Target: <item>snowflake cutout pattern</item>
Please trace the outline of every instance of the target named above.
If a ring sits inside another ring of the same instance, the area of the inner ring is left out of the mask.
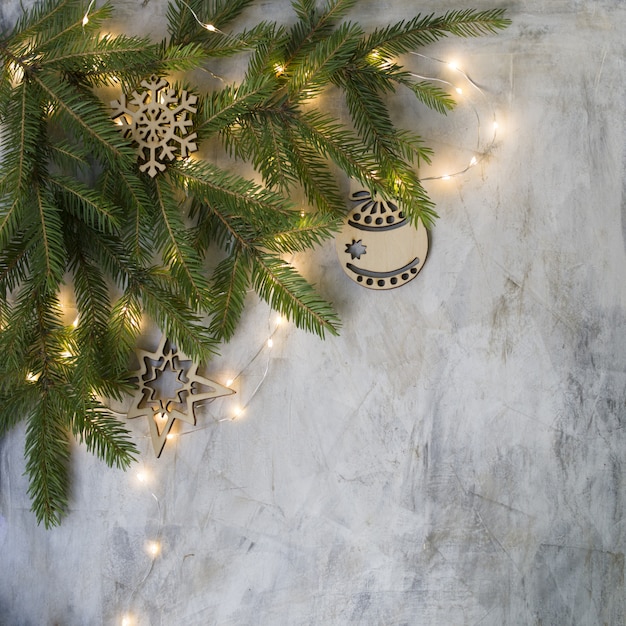
[[[130,137],[139,145],[138,152],[143,163],[140,167],[141,172],[147,171],[152,178],[160,171],[165,170],[165,161],[171,161],[178,155],[184,158],[197,149],[195,132],[188,134],[189,128],[193,123],[187,115],[196,112],[197,95],[189,94],[184,89],[178,97],[165,79],[154,76],[149,80],[145,80],[140,84],[147,89],[141,93],[133,91],[131,99],[127,101],[127,94],[122,94],[120,100],[111,101],[111,106],[114,111],[113,118],[120,125],[120,129],[125,137]]]
[[[129,419],[146,416],[149,420],[150,432],[155,453],[158,459],[161,454],[175,419],[184,421],[192,425],[196,423],[195,411],[194,407],[195,403],[236,393],[231,389],[197,374],[197,364],[187,357],[163,337],[158,348],[155,352],[140,350],[138,354],[140,369],[134,372],[138,382],[138,388],[133,406],[127,415]]]

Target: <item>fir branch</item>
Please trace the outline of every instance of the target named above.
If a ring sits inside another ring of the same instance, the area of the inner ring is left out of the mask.
[[[344,23],[339,28],[302,55],[292,55],[290,61],[292,65],[290,69],[288,87],[289,91],[292,96],[306,89],[308,97],[327,84],[334,73],[343,68],[353,56],[358,45],[362,30],[357,24]]]
[[[39,222],[32,252],[32,270],[37,279],[45,282],[48,288],[53,289],[58,288],[64,274],[66,261],[66,253],[62,235],[61,218],[59,210],[45,190],[38,186],[34,189],[35,199],[35,212],[36,218]]]
[[[335,25],[359,0],[329,0],[324,10],[318,13],[315,9],[315,3],[308,0],[296,0],[291,4],[300,20],[291,28],[289,40],[286,46],[285,67],[289,66],[293,60],[301,54],[306,53],[307,48],[314,45],[332,32]]]
[[[39,402],[29,417],[26,433],[25,454],[27,460],[26,469],[30,481],[28,492],[32,502],[32,509],[39,524],[43,521],[46,528],[59,525],[66,510],[68,502],[70,445],[63,417],[62,391],[53,390],[42,390]]]
[[[290,141],[290,147],[288,155],[290,165],[294,170],[301,185],[309,201],[314,206],[323,213],[342,215],[345,209],[345,201],[339,191],[335,178],[330,171],[327,162],[315,147],[308,142],[306,138],[300,135],[298,126],[292,124],[290,119],[285,116],[284,121],[285,131]]]
[[[340,324],[338,316],[330,304],[321,298],[310,284],[289,264],[273,254],[257,252],[251,260],[252,266],[252,281],[255,291],[275,310],[299,327],[315,333],[323,338],[327,332],[333,335],[337,335]]]
[[[117,204],[122,207],[126,218],[121,234],[124,245],[134,263],[148,262],[153,256],[152,233],[150,219],[152,202],[142,178],[138,176],[136,169],[127,170],[123,169],[117,172],[105,172],[99,184],[104,194]]]
[[[401,82],[414,92],[417,98],[428,107],[435,110],[440,113],[444,114],[453,109],[455,105],[455,101],[446,91],[435,85],[427,81],[421,81],[416,83],[402,80]]]
[[[165,288],[155,275],[149,276],[139,284],[141,299],[145,312],[154,320],[168,338],[177,346],[191,359],[197,362],[207,362],[215,353],[216,339],[210,335],[203,318],[188,306],[184,298],[172,293],[171,284]]]
[[[510,24],[510,20],[503,17],[506,10],[502,9],[479,11],[469,10],[450,11],[442,16],[436,16],[432,14],[425,16],[418,15],[408,22],[404,20],[381,29],[377,29],[366,38],[361,47],[363,57],[373,51],[378,51],[386,56],[396,56],[433,43],[449,34],[465,37],[471,37],[494,33],[498,30],[505,28]]]
[[[343,220],[341,218],[326,214],[310,213],[303,216],[294,216],[293,226],[289,229],[274,232],[272,236],[259,241],[261,247],[279,254],[303,252],[319,245],[324,241],[330,238],[340,229]]]
[[[157,228],[154,234],[154,241],[156,249],[162,256],[164,262],[178,283],[179,287],[184,294],[187,302],[191,302],[196,309],[202,311],[208,308],[210,300],[208,285],[205,279],[202,263],[195,250],[188,240],[188,233],[183,224],[180,211],[175,200],[172,188],[160,179],[156,179],[154,186],[154,192],[158,217],[156,222]]]
[[[213,272],[211,284],[214,295],[211,311],[211,321],[209,327],[210,334],[217,339],[228,341],[233,337],[236,327],[239,321],[244,307],[246,292],[250,283],[250,267],[240,246],[235,246],[230,255],[221,261]]]
[[[88,186],[69,177],[49,175],[46,181],[49,187],[56,197],[58,204],[64,212],[68,212],[74,217],[102,233],[112,233],[120,223],[119,209],[111,204],[107,199],[101,196]]]
[[[115,466],[121,469],[127,469],[136,458],[138,451],[130,438],[130,434],[121,422],[104,405],[92,399],[84,409],[73,414],[70,425],[73,435],[86,445],[87,449],[103,460],[110,466]]]
[[[66,124],[67,128],[75,131],[76,135],[91,145],[96,155],[114,169],[121,167],[129,167],[133,161],[134,153],[126,141],[124,141],[112,122],[103,105],[90,91],[73,89],[52,74],[34,74],[32,79],[41,89],[51,101],[62,123]]]
[[[32,247],[32,242],[25,236],[24,231],[18,231],[10,242],[0,249],[0,303],[5,294],[11,293],[27,280],[30,274],[29,254]]]
[[[271,96],[275,88],[274,79],[264,76],[255,80],[247,81],[239,87],[233,86],[227,86],[222,90],[212,92],[202,103],[196,123],[196,131],[201,138],[207,138],[218,133],[228,133],[229,126],[236,123],[238,119],[264,102]]]

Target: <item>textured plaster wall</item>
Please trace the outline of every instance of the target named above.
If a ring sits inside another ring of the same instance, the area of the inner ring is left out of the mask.
[[[143,419],[129,424],[143,453],[138,467],[127,473],[113,470],[76,448],[71,509],[62,527],[49,531],[36,526],[26,494],[21,427],[0,442],[0,623],[10,625],[119,625],[125,615],[141,625],[409,624],[414,625],[618,625],[626,623],[624,485],[626,382],[626,307],[624,195],[624,150],[626,5],[620,0],[503,0],[515,24],[501,35],[475,40],[447,40],[427,50],[436,58],[455,58],[486,91],[488,102],[473,98],[485,126],[493,106],[500,122],[496,146],[480,165],[451,180],[427,183],[441,217],[432,233],[430,256],[419,278],[394,292],[370,292],[349,281],[337,263],[333,242],[295,262],[336,306],[344,320],[342,335],[324,342],[286,325],[276,332],[271,352],[264,351],[243,371],[238,401],[250,401],[241,419],[229,421],[235,400],[218,400],[199,413],[198,425],[167,445],[161,460],[154,459]],[[399,93],[395,110],[406,124],[414,124],[437,149],[439,173],[468,159],[476,142],[476,116],[466,105],[443,121],[425,113]],[[266,308],[252,297],[239,335],[204,372],[222,381],[250,362],[274,325]],[[371,27],[425,12],[468,6],[460,1],[363,0],[352,14]],[[128,32],[161,31],[164,1],[115,0],[120,21]],[[289,19],[287,1],[258,2],[247,14],[251,22],[267,17]],[[4,0],[0,14],[5,21],[14,18],[20,2]],[[161,540],[161,554],[154,560],[144,549],[150,539]],[[475,0],[471,6],[484,9],[499,5],[495,0]]]

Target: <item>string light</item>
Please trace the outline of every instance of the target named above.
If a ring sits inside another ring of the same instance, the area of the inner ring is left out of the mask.
[[[201,27],[205,29],[210,32],[217,32],[221,34],[224,34],[212,24],[202,22],[194,11],[184,0],[180,0],[190,11],[195,19]]]
[[[489,155],[496,141],[499,126],[492,107],[493,123],[493,134],[491,140],[484,149],[480,149],[481,138],[480,135],[480,116],[475,106],[470,103],[476,117],[478,126],[477,149],[478,154],[472,156],[467,166],[453,173],[448,173],[437,176],[421,177],[421,181],[436,180],[447,181],[456,176],[463,174],[476,165]],[[440,64],[444,65],[454,72],[458,73],[472,88],[476,90],[485,101],[490,105],[490,101],[483,90],[475,83],[467,73],[460,68],[456,61],[447,62],[437,58],[415,52],[411,52],[412,55]],[[462,88],[444,79],[416,74],[411,73],[412,76],[421,79],[444,84],[452,88],[459,96],[464,93]]]
[[[82,20],[82,26],[84,27],[88,24],[89,20],[89,14],[95,1],[96,0],[91,0],[85,13]]]

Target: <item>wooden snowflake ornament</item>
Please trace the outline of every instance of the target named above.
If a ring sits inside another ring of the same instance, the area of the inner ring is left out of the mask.
[[[138,145],[138,152],[143,163],[140,167],[141,172],[146,172],[152,177],[165,169],[165,162],[173,160],[177,156],[185,157],[197,150],[197,144],[193,141],[198,137],[195,132],[188,134],[189,128],[193,123],[186,115],[196,112],[197,95],[189,94],[184,90],[178,96],[165,79],[154,76],[149,80],[145,80],[140,84],[147,89],[141,93],[133,91],[131,99],[127,102],[127,94],[122,94],[120,100],[112,101],[111,106],[114,111],[113,118],[121,127],[121,131],[125,137],[131,137]]]
[[[138,379],[138,388],[133,406],[127,415],[130,419],[142,416],[148,417],[152,441],[156,456],[160,456],[175,419],[179,419],[193,425],[196,423],[194,408],[195,403],[235,393],[234,391],[214,381],[197,375],[197,364],[187,357],[163,337],[156,352],[138,351],[140,369],[135,372]]]

